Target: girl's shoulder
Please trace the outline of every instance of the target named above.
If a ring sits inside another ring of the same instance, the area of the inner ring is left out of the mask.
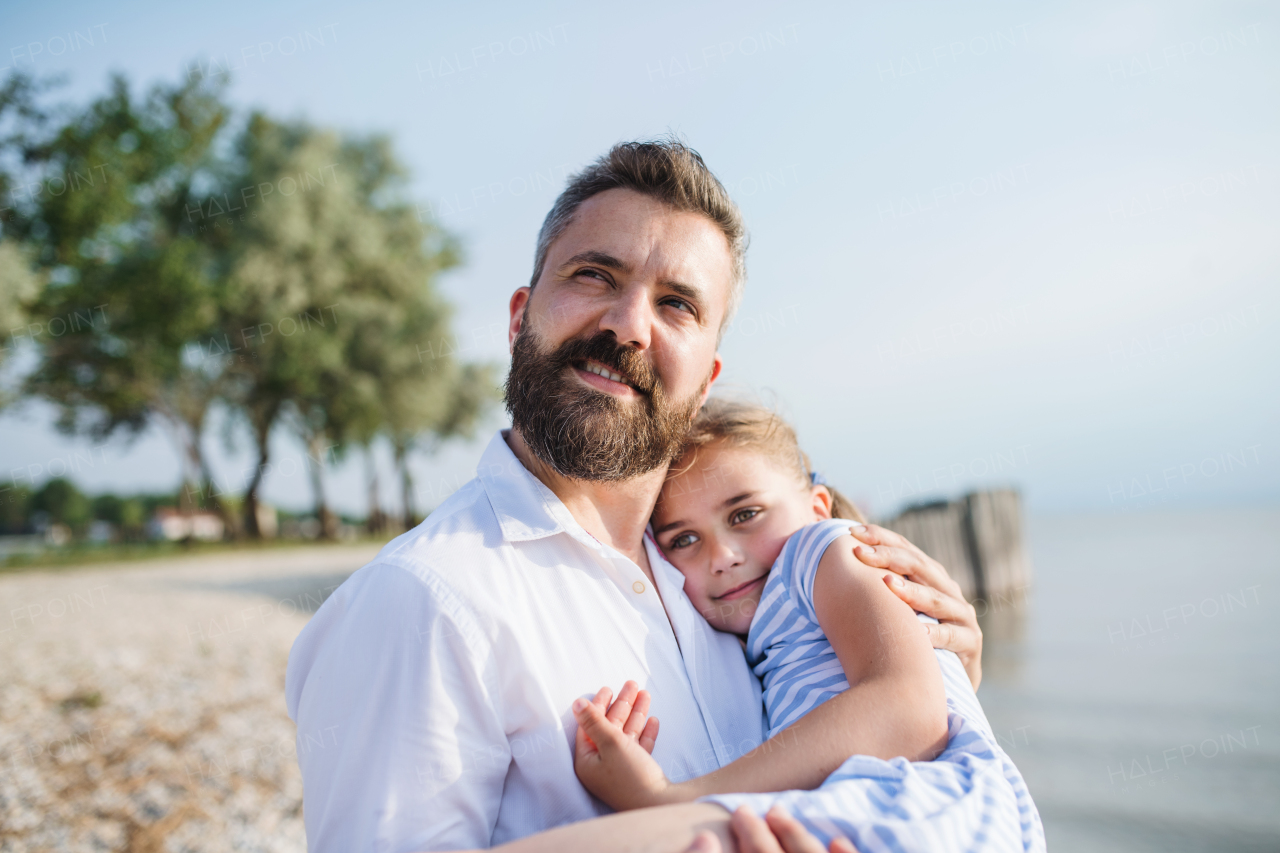
[[[783,638],[793,638],[796,633],[820,632],[813,597],[814,580],[823,555],[832,542],[849,532],[849,528],[859,522],[842,519],[829,519],[807,525],[790,536],[772,567],[751,625],[747,643],[748,658],[754,667],[765,659],[767,650]]]
[[[831,543],[843,535],[849,534],[850,526],[860,526],[859,522],[838,518],[821,520],[810,524],[791,534],[774,564],[774,570],[785,567],[793,571],[797,566],[813,564],[814,569]]]
[[[772,567],[769,582],[785,588],[792,596],[804,604],[806,610],[812,609],[813,586],[818,567],[825,552],[832,542],[849,533],[850,527],[860,523],[845,519],[825,519],[805,526],[790,536]]]

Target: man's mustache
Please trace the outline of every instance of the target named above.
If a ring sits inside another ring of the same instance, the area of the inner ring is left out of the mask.
[[[557,368],[580,365],[588,361],[594,361],[623,376],[627,384],[646,396],[650,396],[661,388],[661,381],[652,367],[635,348],[619,344],[614,333],[605,331],[586,339],[580,338],[567,340],[550,356]]]

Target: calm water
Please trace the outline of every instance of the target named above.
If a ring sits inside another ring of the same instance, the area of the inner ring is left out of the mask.
[[[1276,617],[1280,591],[1280,510],[1240,510],[1228,512],[1140,514],[1032,519],[1028,533],[1036,577],[1025,600],[994,601],[985,619],[985,677],[979,695],[1004,746],[1023,772],[1041,810],[1051,851],[1280,851],[1280,630]]]

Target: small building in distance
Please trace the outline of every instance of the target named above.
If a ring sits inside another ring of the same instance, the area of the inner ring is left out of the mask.
[[[205,541],[216,541],[224,538],[225,526],[221,517],[216,514],[204,511],[185,513],[170,507],[157,508],[147,526],[147,533],[150,538],[172,541],[178,541],[190,538]]]

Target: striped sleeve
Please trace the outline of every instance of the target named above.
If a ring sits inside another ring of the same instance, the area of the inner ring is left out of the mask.
[[[856,523],[845,519],[828,519],[807,526],[791,536],[784,549],[782,563],[789,574],[788,586],[792,596],[804,613],[815,625],[819,623],[814,603],[814,589],[817,569],[828,546],[841,536],[848,534],[850,526]]]

